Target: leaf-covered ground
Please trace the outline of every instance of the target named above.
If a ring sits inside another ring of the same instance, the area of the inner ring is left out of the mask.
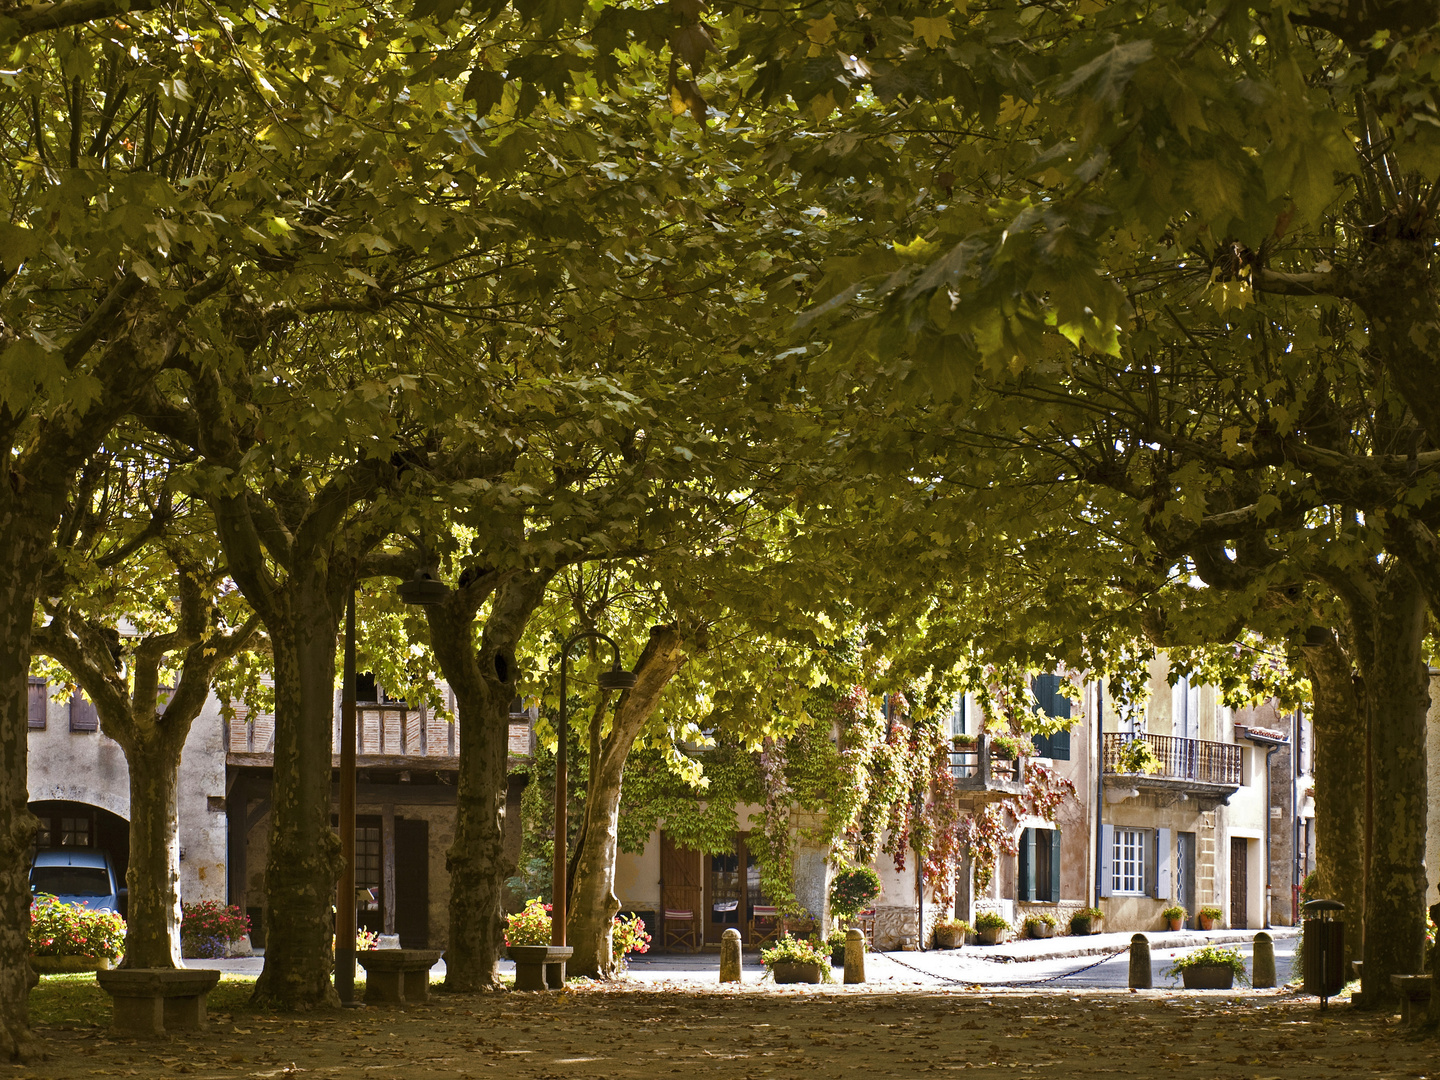
[[[994,1077],[1155,1076],[1186,1078],[1440,1078],[1440,1040],[1409,1035],[1395,1021],[1338,1005],[1322,1016],[1314,1001],[1279,992],[898,991],[856,987],[635,988],[583,986],[553,995],[513,994],[456,998],[437,993],[427,1006],[367,1008],[298,1016],[254,1012],[244,1005],[247,981],[228,979],[215,993],[209,1032],[151,1042],[109,1037],[109,1004],[91,981],[48,978],[35,995],[35,1016],[49,1056],[10,1075],[67,1080],[84,1077],[349,1077],[526,1078],[713,1076],[898,1076],[959,1070]]]

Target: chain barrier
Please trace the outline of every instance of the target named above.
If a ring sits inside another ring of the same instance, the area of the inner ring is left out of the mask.
[[[886,959],[908,969],[931,978],[955,985],[1005,988],[1014,988],[1043,985],[1084,973],[1127,953],[1128,946],[1076,969],[1041,979],[1018,981],[977,983],[973,980],[959,979],[926,970],[896,958],[893,953],[883,953]]]

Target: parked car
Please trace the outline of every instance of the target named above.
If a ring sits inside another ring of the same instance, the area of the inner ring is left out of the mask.
[[[31,893],[50,893],[62,902],[87,907],[99,911],[122,912],[127,892],[119,883],[107,852],[89,849],[57,849],[40,851],[35,856],[30,875]]]

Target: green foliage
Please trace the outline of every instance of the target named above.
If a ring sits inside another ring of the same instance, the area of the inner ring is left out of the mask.
[[[1134,774],[1151,774],[1159,772],[1164,767],[1148,741],[1143,738],[1135,738],[1124,745],[1117,754],[1117,766],[1120,772]]]
[[[1188,913],[1183,906],[1176,904],[1168,907],[1163,910],[1161,914],[1163,919],[1172,920],[1182,920],[1186,918]]]
[[[1170,967],[1164,970],[1164,974],[1173,978],[1178,977],[1187,969],[1199,967],[1220,967],[1229,968],[1241,985],[1249,985],[1249,979],[1243,958],[1237,948],[1206,945],[1190,953],[1177,957]]]
[[[63,903],[49,894],[38,894],[31,905],[28,944],[30,953],[37,956],[51,956],[104,957],[114,961],[122,955],[125,935],[125,922],[118,914],[92,910],[83,906]]]
[[[505,917],[504,941],[506,945],[528,946],[550,944],[552,931],[551,906],[538,898],[527,901],[522,911],[509,914]]]
[[[878,874],[869,866],[859,866],[838,870],[832,878],[829,897],[830,909],[835,916],[844,921],[852,920],[880,895],[881,885]]]
[[[1013,932],[1013,927],[1005,918],[996,912],[987,911],[979,914],[975,919],[974,926],[976,931],[997,930],[1008,932]]]

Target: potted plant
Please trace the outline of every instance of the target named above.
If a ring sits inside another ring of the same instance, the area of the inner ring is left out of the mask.
[[[505,917],[504,941],[510,958],[518,963],[545,963],[552,935],[551,918],[551,905],[538,898],[531,898],[520,912],[511,913]]]
[[[838,928],[831,931],[826,940],[827,946],[830,952],[830,960],[833,965],[843,966],[848,930]]]
[[[125,922],[118,914],[62,902],[51,894],[36,894],[31,906],[31,919],[28,940],[31,966],[37,974],[105,970],[123,954]]]
[[[937,948],[950,949],[961,947],[968,936],[975,934],[975,928],[965,921],[957,918],[951,918],[936,923],[934,928],[935,944]]]
[[[828,956],[818,943],[804,939],[797,939],[787,934],[776,945],[761,952],[762,963],[777,984],[834,982]]]
[[[981,944],[992,945],[1001,943],[1004,939],[1005,935],[1013,931],[1011,924],[999,914],[995,912],[984,912],[977,917],[975,923],[975,931]]]
[[[227,906],[214,899],[182,906],[180,934],[182,956],[188,958],[222,958],[232,955],[235,948],[251,931],[249,917],[236,905]]]
[[[1162,912],[1162,917],[1166,922],[1169,931],[1177,931],[1181,929],[1184,920],[1188,914],[1183,906],[1177,904],[1166,908]]]
[[[1247,985],[1249,981],[1242,956],[1236,948],[1224,948],[1208,945],[1178,959],[1164,972],[1169,977],[1181,976],[1185,989],[1231,989],[1236,979]]]
[[[1105,914],[1100,909],[1087,907],[1075,911],[1071,916],[1069,926],[1071,935],[1083,936],[1099,932],[1100,924],[1103,920]]]
[[[995,735],[990,738],[991,757],[1003,760],[1014,760],[1021,756],[1034,756],[1034,744],[1028,737],[1005,735]]]
[[[1047,912],[1028,916],[1025,920],[1025,928],[1030,937],[1040,939],[1052,938],[1055,934],[1058,924],[1058,920],[1055,915]]]
[[[1199,928],[1203,931],[1208,931],[1219,925],[1223,917],[1222,909],[1215,906],[1202,906],[1198,913]]]
[[[847,928],[853,924],[859,913],[870,905],[880,895],[881,885],[877,872],[869,866],[858,866],[839,870],[832,879],[829,896],[830,911],[842,927]]]

